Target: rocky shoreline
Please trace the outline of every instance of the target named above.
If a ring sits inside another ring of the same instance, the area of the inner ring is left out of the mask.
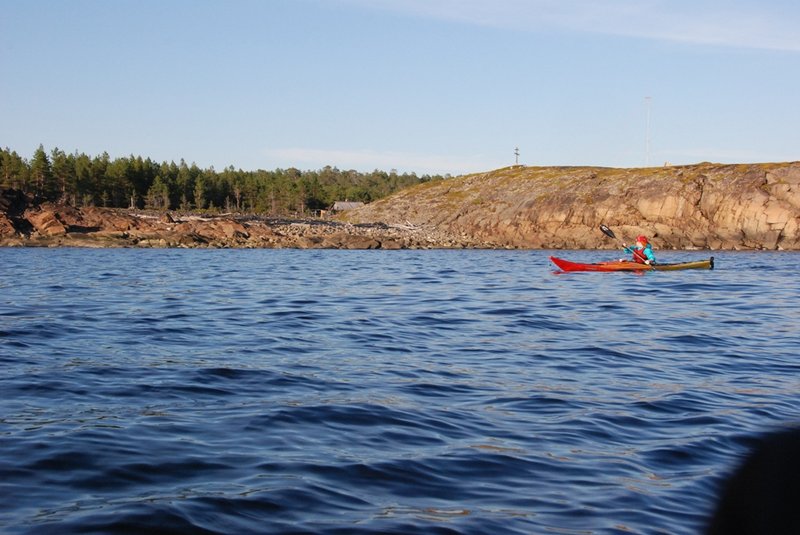
[[[619,246],[597,229],[601,223],[612,227],[617,235],[629,242],[639,234],[648,235],[658,250],[800,250],[800,162],[732,164],[701,163],[692,165],[639,168],[559,167],[531,167],[517,166],[415,186],[347,213],[348,220],[354,223],[380,221],[390,224],[402,221],[421,226],[444,229],[456,236],[466,236],[489,247],[535,249],[605,249]]]
[[[93,248],[116,247],[161,248],[286,248],[309,249],[417,249],[482,247],[486,245],[462,237],[457,238],[439,230],[421,225],[372,223],[355,224],[327,219],[290,219],[251,215],[225,214],[180,214],[172,212],[160,213],[92,207],[77,208],[60,204],[46,203],[40,204],[17,190],[0,191],[0,247],[86,247]]]
[[[649,235],[657,249],[694,250],[800,250],[800,162],[726,165],[708,163],[660,168],[622,169],[586,167],[514,167],[421,184],[340,215],[340,219],[285,219],[255,215],[152,212],[39,203],[17,190],[0,190],[0,246],[158,247],[384,249],[475,248],[510,249],[612,249],[620,246],[597,229],[601,223],[611,226],[623,240],[641,234]]]

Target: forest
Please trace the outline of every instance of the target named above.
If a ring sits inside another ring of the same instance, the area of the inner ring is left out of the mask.
[[[281,216],[309,216],[329,207],[336,201],[344,200],[369,202],[416,184],[450,177],[378,171],[366,173],[327,166],[317,171],[286,169],[246,171],[230,166],[218,172],[214,168],[202,169],[183,160],[157,163],[151,159],[133,155],[111,159],[107,153],[94,157],[81,153],[67,153],[55,147],[48,153],[41,144],[30,160],[7,148],[0,148],[0,188],[15,188],[44,201],[60,202],[78,207],[93,206],[163,210],[254,213]]]

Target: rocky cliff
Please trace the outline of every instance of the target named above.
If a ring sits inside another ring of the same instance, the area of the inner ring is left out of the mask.
[[[445,230],[462,243],[499,247],[544,248],[602,248],[619,246],[597,230],[603,223],[614,229],[617,235],[630,241],[638,234],[649,235],[657,249],[800,249],[800,162],[791,163],[726,165],[709,163],[658,168],[626,169],[583,167],[514,167],[419,185],[347,214],[349,221],[397,223]]]
[[[657,249],[739,249],[800,250],[800,162],[793,163],[724,165],[714,164],[637,169],[620,169],[585,167],[515,167],[422,184],[347,213],[342,219],[293,221],[253,216],[150,213],[41,204],[15,190],[0,191],[0,245],[123,247],[187,247],[334,248],[367,249],[492,247],[501,248],[617,248],[618,244],[597,230],[601,223],[612,227],[618,236],[629,241],[639,234],[649,235]]]

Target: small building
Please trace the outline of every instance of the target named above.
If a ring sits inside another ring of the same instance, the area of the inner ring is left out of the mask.
[[[319,217],[324,218],[328,217],[338,212],[342,212],[355,209],[360,207],[366,204],[362,202],[342,201],[337,201],[327,209],[321,210],[319,212]]]
[[[364,202],[339,201],[335,201],[330,211],[337,212],[346,211],[355,209],[360,207],[364,205]]]

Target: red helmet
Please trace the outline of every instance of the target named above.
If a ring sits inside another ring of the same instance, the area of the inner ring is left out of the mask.
[[[641,242],[641,243],[646,245],[648,244],[648,240],[646,236],[642,235],[641,235],[637,237],[637,242]]]

